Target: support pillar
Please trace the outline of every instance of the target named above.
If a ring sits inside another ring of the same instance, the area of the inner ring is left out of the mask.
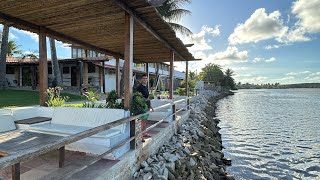
[[[89,63],[85,62],[83,64],[83,87],[87,88],[88,90],[88,64]],[[88,55],[88,50],[85,50],[85,56],[87,59]]]
[[[125,16],[125,47],[124,58],[125,62],[124,77],[124,109],[128,110],[129,108],[130,110],[130,104],[132,96],[132,80],[133,70],[132,72],[133,64],[133,17],[129,15],[126,11]]]
[[[185,78],[185,93],[188,98],[189,96],[189,90],[188,81],[189,83],[188,75],[189,71],[188,73],[188,61],[186,61],[186,65]]]
[[[173,87],[174,89],[173,84],[174,68],[174,53],[171,49],[170,52],[170,72],[169,87],[169,99],[173,99]]]
[[[116,58],[116,92],[119,97],[120,95],[120,78],[121,80],[120,71],[120,59],[118,55]]]
[[[148,78],[147,81],[148,81],[147,86],[149,90],[150,88],[150,84],[149,71],[149,63],[146,63],[145,65],[147,77]]]
[[[40,99],[40,104],[41,106],[45,106],[46,105],[47,97],[46,93],[45,93],[48,88],[48,72],[47,53],[46,34],[42,28],[40,28],[39,39],[39,83],[40,89],[39,87]]]

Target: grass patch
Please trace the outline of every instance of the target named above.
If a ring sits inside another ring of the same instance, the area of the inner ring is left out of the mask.
[[[39,103],[39,92],[37,91],[17,90],[0,90],[0,108],[9,107],[18,107],[34,105],[38,105]],[[68,102],[79,101],[83,100],[81,96],[71,94],[64,93],[60,94],[63,96],[67,96],[70,98],[66,101]]]

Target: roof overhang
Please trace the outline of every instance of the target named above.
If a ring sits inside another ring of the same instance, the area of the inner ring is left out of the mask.
[[[39,33],[40,29],[46,32],[48,36],[66,43],[75,43],[87,48],[113,56],[118,56],[123,57],[124,49],[124,21],[125,11],[134,17],[134,51],[133,53],[135,62],[166,62],[170,61],[170,51],[175,52],[175,61],[189,61],[195,59],[169,25],[160,16],[154,7],[153,7],[145,0],[123,1],[125,0],[99,0],[93,1],[67,0],[34,1],[30,0],[20,1],[0,0],[0,23],[7,23],[17,28],[37,33]]]

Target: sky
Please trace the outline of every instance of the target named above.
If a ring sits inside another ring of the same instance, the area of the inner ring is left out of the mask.
[[[320,82],[320,0],[226,0],[193,0],[191,4],[185,5],[183,8],[190,10],[193,14],[183,17],[178,23],[187,27],[193,32],[192,36],[187,37],[177,33],[178,37],[182,39],[185,44],[194,43],[193,47],[189,48],[190,52],[197,58],[201,58],[201,61],[193,62],[189,62],[189,69],[199,73],[205,64],[212,63],[221,65],[224,70],[228,68],[232,69],[235,73],[234,78],[236,82],[261,84],[260,83],[278,83],[282,84]],[[31,52],[38,53],[38,35],[10,27],[10,34],[9,39],[14,40],[20,45],[20,49],[26,53]],[[57,53],[59,58],[70,58],[71,52],[69,47],[61,42],[57,42]],[[185,71],[185,63],[176,62],[175,65],[177,70]],[[48,56],[50,59],[50,54],[48,51]]]
[[[231,68],[235,73],[235,81],[243,83],[274,83],[278,82],[284,84],[310,82],[316,82],[320,83],[320,0],[253,0],[193,0],[192,3],[184,7],[192,12],[191,16],[184,17],[179,23],[187,27],[194,33],[191,38],[178,35],[186,43],[194,43],[195,45],[189,49],[197,59],[202,57],[203,61],[190,63],[190,69],[198,72],[208,63],[220,64],[224,69]],[[184,63],[175,63],[182,71],[185,67]]]

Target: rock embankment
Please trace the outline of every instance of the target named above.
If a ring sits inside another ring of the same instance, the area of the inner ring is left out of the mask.
[[[231,162],[227,159],[225,159],[222,151],[222,145],[221,136],[219,132],[220,128],[216,125],[220,122],[215,117],[215,103],[220,99],[230,94],[228,93],[218,94],[211,91],[207,91],[196,100],[192,105],[189,119],[181,126],[178,132],[173,136],[171,140],[163,145],[159,150],[157,154],[150,157],[145,161],[141,163],[141,169],[134,174],[134,179],[151,180],[149,179],[160,180],[170,179],[168,180],[207,179],[235,179],[226,173],[225,166]]]

